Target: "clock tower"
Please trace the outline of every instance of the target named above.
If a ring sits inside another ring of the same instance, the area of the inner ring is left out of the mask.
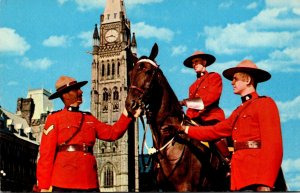
[[[106,5],[103,13],[100,17],[100,25],[99,30],[96,23],[93,36],[93,52],[91,90],[91,113],[103,122],[112,125],[118,120],[125,107],[125,101],[129,84],[128,71],[134,66],[129,57],[129,50],[136,51],[136,41],[134,35],[131,37],[130,21],[126,18],[125,6],[123,0],[106,0]],[[137,122],[133,122],[130,127],[122,138],[113,142],[109,142],[98,140],[94,147],[94,154],[97,160],[99,184],[101,192],[129,192],[139,191],[138,182],[138,129]]]

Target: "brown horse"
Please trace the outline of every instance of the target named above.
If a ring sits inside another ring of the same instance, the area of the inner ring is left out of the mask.
[[[144,111],[152,132],[153,144],[156,151],[153,155],[153,161],[154,171],[156,175],[156,181],[160,189],[164,191],[227,191],[229,188],[225,182],[225,173],[220,166],[220,160],[213,154],[209,148],[200,142],[189,138],[184,134],[179,134],[173,125],[179,125],[184,121],[185,117],[184,113],[178,99],[169,84],[162,71],[154,60],[158,53],[158,47],[155,43],[149,57],[143,56],[139,59],[135,58],[135,64],[130,73],[130,85],[125,105],[129,113],[140,106]]]

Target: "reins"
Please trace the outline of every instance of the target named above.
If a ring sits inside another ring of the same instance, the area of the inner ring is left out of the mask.
[[[147,126],[145,123],[144,117],[140,115],[140,119],[143,126],[144,132],[143,136],[142,149],[141,153],[142,155],[142,164],[144,168],[144,170],[148,167],[153,155],[155,155],[161,152],[167,148],[170,144],[174,142],[175,136],[175,135],[163,145],[159,148],[160,147],[153,147],[149,148],[146,141],[146,137],[147,131],[150,126],[151,117],[146,116],[147,122]],[[158,71],[158,67],[156,67],[153,71],[150,80],[146,83],[144,84],[148,85],[143,89],[135,85],[134,84],[130,85],[130,89],[135,89],[142,95],[138,97],[138,101],[137,101],[140,108],[145,112],[150,112],[149,114],[151,114],[149,108],[150,105],[144,100],[148,97],[148,94],[153,86],[153,82],[154,78]],[[147,150],[147,152],[150,156],[147,162],[148,163],[145,163],[144,152],[145,147]],[[159,129],[160,128],[164,127],[163,123],[170,117],[170,113],[166,115],[162,122],[161,121],[162,125],[158,125]],[[181,160],[185,150],[185,144],[184,147],[181,153],[179,158],[177,159],[176,164],[177,166],[180,161]],[[155,135],[152,133],[153,142],[158,142]],[[169,176],[173,173],[176,168],[176,166],[173,170]]]
[[[172,143],[175,137],[175,136],[170,139],[166,144],[161,147],[162,148],[157,149],[154,147],[149,148],[146,141],[146,136],[147,130],[149,126],[149,123],[148,125],[147,123],[148,127],[145,127],[144,120],[144,118],[140,117],[144,130],[143,140],[142,147],[142,153],[145,145],[149,155],[152,155],[157,153],[163,150],[171,143]]]

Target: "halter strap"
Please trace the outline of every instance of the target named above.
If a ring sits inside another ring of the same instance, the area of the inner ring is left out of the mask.
[[[144,59],[146,58],[140,60],[136,63],[140,63],[145,62],[149,63],[155,67],[158,68],[158,65],[153,61],[149,59]]]
[[[142,89],[134,85],[131,85],[130,88],[135,89],[142,93],[142,95],[145,91]]]

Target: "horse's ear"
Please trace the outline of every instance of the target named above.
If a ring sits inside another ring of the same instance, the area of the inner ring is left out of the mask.
[[[136,55],[132,53],[131,49],[128,49],[128,48],[124,50],[128,51],[129,60],[133,63],[136,64],[138,60],[137,56]]]
[[[155,43],[152,48],[149,58],[150,59],[154,61],[154,60],[158,54],[158,45]]]
[[[130,55],[132,62],[133,60],[134,65],[135,64],[138,62],[138,58],[135,56],[137,55],[131,54],[131,57]]]

